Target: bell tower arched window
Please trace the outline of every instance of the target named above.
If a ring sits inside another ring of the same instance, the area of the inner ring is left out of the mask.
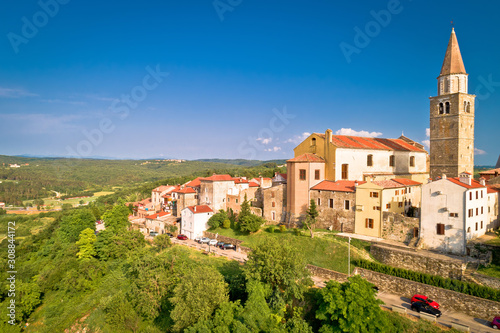
[[[444,107],[443,103],[439,103],[439,114],[443,114],[444,112]]]
[[[445,104],[445,112],[446,114],[450,114],[450,104],[451,103],[447,102]]]

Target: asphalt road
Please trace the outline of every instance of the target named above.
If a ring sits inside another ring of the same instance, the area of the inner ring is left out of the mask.
[[[490,332],[500,332],[491,328],[491,323],[482,319],[472,317],[462,313],[453,312],[441,307],[442,315],[437,321],[441,324],[450,327],[452,322],[459,323],[470,327],[471,332],[477,333]],[[191,240],[182,241],[174,238],[172,238],[172,243],[188,246],[200,250],[213,252],[218,255],[224,256],[231,260],[236,260],[241,262],[245,262],[247,258],[247,255],[233,250],[222,250],[212,246],[210,247],[205,244],[199,244]],[[407,308],[407,314],[412,315],[418,318],[419,314],[411,310],[410,305],[410,299],[397,295],[391,294],[384,292],[378,292],[378,298],[382,300],[387,307],[396,306]],[[328,281],[320,277],[314,276],[312,278],[316,286],[320,288],[324,287]]]

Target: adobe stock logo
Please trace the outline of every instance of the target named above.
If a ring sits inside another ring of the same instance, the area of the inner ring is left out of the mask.
[[[356,25],[353,29],[356,33],[353,39],[353,45],[342,41],[339,46],[347,62],[349,65],[352,61],[351,57],[355,54],[360,54],[362,50],[368,46],[372,40],[380,34],[383,28],[387,27],[391,23],[393,15],[400,14],[404,9],[399,0],[389,0],[387,4],[387,9],[383,9],[378,11],[373,10],[369,11],[372,18],[373,16],[373,20],[368,21],[365,25],[363,30]]]
[[[148,66],[145,68],[148,73],[142,78],[142,84],[137,85],[130,89],[130,94],[122,94],[119,99],[115,100],[110,107],[110,110],[118,116],[121,120],[125,120],[130,115],[130,109],[136,109],[140,102],[144,101],[147,97],[149,92],[157,88],[162,81],[169,75],[169,73],[160,71],[160,65],[158,64],[155,69]],[[86,138],[86,140],[80,140],[74,150],[70,145],[66,146],[66,150],[70,157],[75,157],[80,158],[85,157],[89,157],[93,151],[95,147],[99,146],[103,142],[105,134],[110,134],[115,130],[116,126],[110,118],[101,118],[97,127],[89,131],[85,129],[81,132]]]
[[[61,5],[69,4],[70,0],[40,0],[38,3],[41,9],[32,16],[31,20],[24,16],[21,18],[22,24],[20,35],[13,32],[7,33],[7,37],[15,53],[19,53],[19,46],[22,44],[26,44],[38,34],[39,30],[47,25],[49,21],[49,19],[55,17],[58,13]]]

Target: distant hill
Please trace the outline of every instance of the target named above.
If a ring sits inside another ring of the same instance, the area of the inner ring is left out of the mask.
[[[271,160],[263,161],[257,160],[235,159],[199,159],[194,161],[206,162],[210,162],[228,164],[243,166],[257,166],[266,164],[271,163],[276,163],[277,165],[281,165],[286,164],[286,159],[276,160]]]

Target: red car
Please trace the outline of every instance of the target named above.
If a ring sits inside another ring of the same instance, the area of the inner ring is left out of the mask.
[[[492,328],[494,329],[498,329],[500,326],[500,317],[494,317],[494,318],[491,324],[492,324]]]
[[[411,299],[411,303],[417,302],[421,302],[430,306],[436,309],[439,309],[440,305],[436,302],[427,297],[427,296],[415,294]]]
[[[177,239],[182,240],[187,240],[188,238],[187,236],[183,234],[179,234],[178,236],[177,234]]]

